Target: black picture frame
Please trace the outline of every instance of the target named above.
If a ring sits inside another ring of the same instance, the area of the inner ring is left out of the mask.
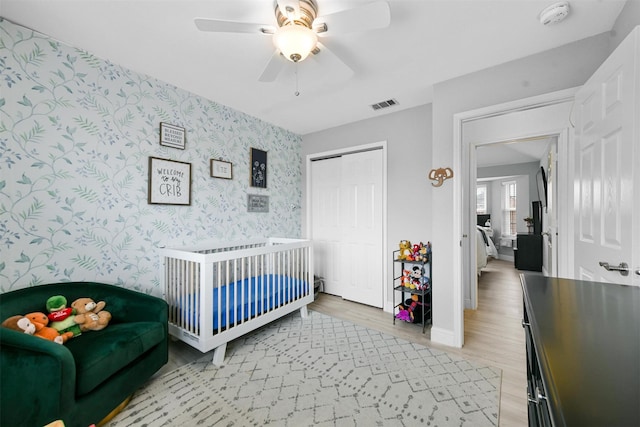
[[[229,179],[230,181],[233,177],[233,166],[231,162],[224,161],[222,160],[210,159],[210,176],[216,178]]]
[[[173,160],[154,157],[149,157],[148,196],[148,203],[162,205],[191,205],[191,163],[182,162]]]
[[[186,145],[186,132],[185,128],[170,124],[161,122],[159,130],[160,136],[160,145],[178,149],[184,150]]]
[[[250,153],[250,187],[267,188],[268,167],[267,160],[267,152],[256,148],[251,148]]]

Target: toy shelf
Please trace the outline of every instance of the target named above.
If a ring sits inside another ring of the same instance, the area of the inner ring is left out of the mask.
[[[393,303],[394,309],[393,324],[395,325],[397,319],[400,314],[401,309],[405,309],[410,304],[405,304],[405,298],[411,299],[411,296],[417,295],[419,299],[418,305],[421,310],[421,314],[418,319],[414,319],[412,323],[421,324],[423,333],[425,333],[426,326],[432,324],[432,252],[429,244],[426,260],[422,261],[399,259],[400,250],[393,251]],[[406,286],[407,282],[407,271],[411,276],[410,282],[422,288],[413,288]],[[419,276],[416,272],[415,266],[418,270]]]

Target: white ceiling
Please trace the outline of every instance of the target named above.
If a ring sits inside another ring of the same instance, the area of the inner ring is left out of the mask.
[[[296,89],[293,63],[287,63],[285,71],[273,83],[262,83],[257,80],[274,49],[270,37],[258,34],[228,34],[199,32],[192,19],[199,17],[235,20],[275,25],[273,0],[190,1],[138,0],[2,0],[0,13],[3,17],[120,65],[156,78],[282,127],[301,135],[431,102],[433,84],[452,78],[549,49],[610,30],[625,3],[621,0],[572,0],[570,17],[562,23],[546,27],[537,22],[537,14],[554,0],[447,0],[389,0],[392,24],[386,29],[324,37],[322,41],[333,53],[347,59],[355,73],[351,76],[339,67],[330,67],[314,59],[299,63],[299,97],[294,96]],[[320,15],[365,4],[371,0],[318,0]],[[374,113],[369,105],[392,98],[400,105]]]
[[[551,143],[557,140],[557,136],[542,136],[544,137],[522,140],[518,140],[507,142],[503,142],[487,145],[479,146],[476,150],[476,163],[477,167],[486,167],[527,163],[538,162],[544,158]]]

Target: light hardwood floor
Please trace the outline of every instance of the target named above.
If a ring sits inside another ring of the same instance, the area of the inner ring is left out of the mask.
[[[419,326],[398,321],[394,326],[392,314],[384,312],[380,309],[344,300],[339,297],[321,293],[309,309],[346,320],[408,340],[475,360],[481,363],[502,369],[502,381],[500,405],[500,427],[518,427],[527,425],[525,347],[524,332],[521,326],[522,312],[522,293],[517,271],[511,262],[492,260],[483,271],[478,287],[478,310],[465,310],[465,344],[461,350],[431,343],[429,328],[423,335]],[[170,362],[156,375],[161,375],[185,364],[203,357],[202,353],[179,341],[171,341],[170,346]]]

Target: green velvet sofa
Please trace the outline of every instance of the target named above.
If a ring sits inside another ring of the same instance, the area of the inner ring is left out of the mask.
[[[0,294],[0,321],[14,315],[21,315],[33,312],[45,312],[46,299],[54,295],[64,295],[70,303],[78,298],[89,297],[97,301],[104,301],[113,318],[104,330],[85,332],[62,345],[37,337],[0,327],[0,426],[21,426],[38,427],[59,419],[63,420],[66,427],[86,427],[99,422],[143,384],[168,361],[168,308],[165,300],[113,285],[89,282],[72,282],[36,286]]]

